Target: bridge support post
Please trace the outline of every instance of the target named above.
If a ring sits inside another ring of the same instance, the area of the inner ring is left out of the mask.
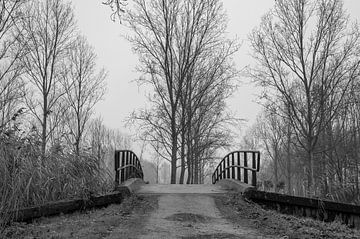
[[[257,180],[256,175],[257,177],[257,173],[256,171],[252,171],[252,186],[256,187],[257,185]],[[255,168],[256,168],[256,154],[254,151],[252,154],[252,167]]]
[[[118,186],[119,185],[119,181],[120,171],[118,170],[120,167],[119,163],[120,165],[119,152],[117,151],[115,151],[114,160],[115,158],[114,166],[115,164],[115,186]]]
[[[237,180],[241,181],[241,168],[239,167],[237,167]],[[237,165],[240,166],[241,165],[240,162],[240,152],[237,152]]]
[[[248,168],[247,157],[247,152],[244,152],[244,183],[248,183],[248,173],[247,166]]]

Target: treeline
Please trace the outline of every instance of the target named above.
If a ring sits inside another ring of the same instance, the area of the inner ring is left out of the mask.
[[[226,38],[226,30],[227,20],[222,4],[217,0],[192,1],[188,0],[156,1],[134,0],[127,8],[126,12],[121,16],[125,23],[133,32],[127,39],[132,43],[133,49],[139,56],[140,62],[138,69],[143,75],[138,82],[152,88],[149,98],[150,107],[139,112],[133,114],[132,118],[139,126],[140,138],[150,144],[159,157],[168,161],[171,166],[171,183],[202,183],[206,174],[206,170],[213,161],[218,149],[228,146],[232,135],[228,126],[236,121],[227,113],[225,101],[231,94],[235,86],[234,79],[237,74],[233,64],[232,57],[239,47],[235,41]],[[107,3],[114,4],[114,0]]]
[[[129,138],[117,131],[107,129],[100,119],[92,119],[94,106],[103,98],[106,88],[106,71],[97,67],[95,51],[77,29],[72,6],[68,2],[60,0],[33,0],[29,1],[19,0],[0,0],[0,156],[0,224],[5,223],[12,218],[7,212],[23,207],[55,200],[79,196],[84,197],[110,189],[113,181],[107,174],[108,158],[113,158],[113,149],[130,145]]]
[[[357,24],[352,22],[344,9],[343,2],[339,0],[307,1],[300,0],[278,0],[271,11],[263,17],[260,26],[252,32],[250,39],[256,64],[248,73],[264,89],[261,99],[265,107],[252,129],[247,134],[245,143],[248,147],[261,148],[270,160],[265,169],[269,174],[265,176],[264,188],[272,188],[276,191],[283,190],[289,194],[315,196],[347,202],[360,202],[359,193],[359,156],[360,130],[359,126],[360,64],[360,32]]]

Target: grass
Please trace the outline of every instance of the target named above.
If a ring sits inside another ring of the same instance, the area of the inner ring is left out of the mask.
[[[9,138],[0,138],[0,232],[4,229],[7,224],[13,220],[16,215],[15,213],[18,209],[35,205],[40,205],[45,203],[64,199],[79,198],[87,198],[94,195],[105,193],[113,189],[113,181],[98,159],[88,154],[77,156],[71,153],[51,152],[45,158],[41,157],[39,144],[33,144],[34,141],[24,140]]]
[[[263,232],[264,234],[269,235],[279,236],[283,238],[310,238],[314,239],[321,238],[348,238],[346,239],[360,238],[360,231],[358,230],[351,229],[337,221],[330,223],[314,220],[309,218],[305,218],[282,214],[272,210],[267,210],[254,203],[244,201],[241,195],[230,195],[225,201],[220,202],[231,207],[237,213],[232,219],[237,220],[241,217],[236,215],[241,215],[242,220],[244,220],[252,227]]]

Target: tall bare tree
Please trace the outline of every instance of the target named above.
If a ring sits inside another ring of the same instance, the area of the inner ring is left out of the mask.
[[[349,86],[360,74],[360,64],[358,51],[359,47],[360,34],[357,25],[349,25],[349,18],[344,10],[342,0],[324,0],[320,1],[300,0],[278,0],[275,4],[275,8],[263,17],[260,27],[254,30],[250,38],[257,66],[253,70],[252,75],[262,86],[267,87],[268,100],[277,101],[276,95],[283,99],[290,109],[290,117],[297,136],[298,142],[307,153],[306,159],[307,179],[307,191],[310,192],[314,183],[314,154],[320,135],[338,113],[344,102],[344,97],[349,90]]]
[[[64,72],[62,81],[66,93],[64,98],[70,109],[66,112],[67,126],[70,131],[70,141],[74,148],[76,155],[80,155],[80,149],[86,126],[93,112],[93,108],[105,94],[106,87],[105,85],[106,73],[104,69],[97,71],[96,64],[96,56],[92,47],[89,45],[84,37],[78,36],[67,52],[68,58],[65,63],[66,72]]]
[[[43,156],[45,156],[48,138],[51,133],[64,112],[64,104],[59,99],[63,96],[64,92],[61,86],[60,81],[63,69],[63,63],[68,49],[71,45],[75,28],[75,22],[73,12],[70,4],[60,0],[53,0],[43,1],[37,0],[29,3],[28,8],[21,21],[22,36],[19,40],[26,50],[26,56],[22,58],[22,65],[25,70],[25,77],[31,83],[30,92],[26,98],[26,103],[39,124],[41,128],[41,147]],[[49,125],[49,115],[53,116],[52,125]],[[56,111],[52,110],[58,105]]]
[[[275,188],[275,192],[279,191],[278,190],[277,186],[279,182],[280,166],[279,167],[281,156],[282,158],[281,148],[284,143],[283,141],[285,137],[283,129],[282,119],[275,114],[270,112],[259,119],[259,125],[258,132],[267,152],[267,155],[271,158],[272,162],[274,179],[273,181]]]
[[[181,98],[188,82],[192,80],[193,69],[200,59],[211,58],[211,50],[215,50],[224,46],[224,36],[226,25],[226,19],[221,3],[217,0],[193,1],[167,0],[163,1],[155,0],[150,1],[140,0],[134,0],[134,10],[129,10],[125,18],[126,22],[135,34],[129,37],[135,51],[139,54],[141,64],[139,69],[145,76],[140,79],[141,83],[146,83],[152,86],[155,92],[150,99],[154,106],[153,110],[145,111],[137,116],[144,124],[152,135],[157,134],[162,145],[166,150],[171,163],[171,183],[176,183],[176,176],[178,164],[178,155],[180,127],[178,112],[181,104]],[[158,137],[152,137],[154,141]]]
[[[229,129],[230,124],[237,123],[235,119],[226,112],[226,104],[225,100],[232,94],[234,87],[233,79],[237,76],[237,72],[232,66],[231,56],[237,51],[238,47],[234,41],[222,39],[218,45],[199,57],[195,66],[190,73],[186,85],[185,89],[182,93],[179,120],[180,118],[181,141],[182,142],[180,153],[181,163],[180,184],[185,170],[185,156],[186,156],[188,171],[188,178],[187,182],[197,183],[201,181],[201,175],[200,171],[204,171],[202,167],[206,165],[207,159],[211,159],[218,148],[225,147],[229,144],[232,135]]]
[[[19,76],[22,72],[21,68],[19,64],[19,60],[22,56],[23,52],[23,47],[17,44],[17,39],[20,33],[17,28],[22,12],[22,7],[25,0],[1,0],[0,3],[0,73],[0,132],[4,129],[15,115],[21,108],[20,104],[22,96],[21,87],[22,89],[22,83]]]

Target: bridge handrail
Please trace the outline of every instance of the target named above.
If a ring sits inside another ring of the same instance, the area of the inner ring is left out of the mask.
[[[131,178],[139,178],[143,179],[143,172],[139,158],[137,157],[135,153],[130,150],[115,150],[115,181],[116,185],[120,184]]]
[[[255,151],[246,150],[244,151],[234,151],[227,154],[220,162],[216,168],[212,176],[212,183],[214,184],[221,179],[229,178],[234,179],[241,180],[241,169],[243,169],[243,182],[247,184],[249,180],[248,175],[248,171],[251,171],[252,176],[252,180],[251,185],[256,187],[256,174],[260,169],[260,151]],[[252,157],[252,167],[248,167],[247,157],[249,153]],[[243,154],[243,165],[241,165],[240,154]],[[235,155],[237,155],[237,161],[235,164]],[[237,172],[234,170],[237,169]],[[231,156],[231,161],[230,159]]]

